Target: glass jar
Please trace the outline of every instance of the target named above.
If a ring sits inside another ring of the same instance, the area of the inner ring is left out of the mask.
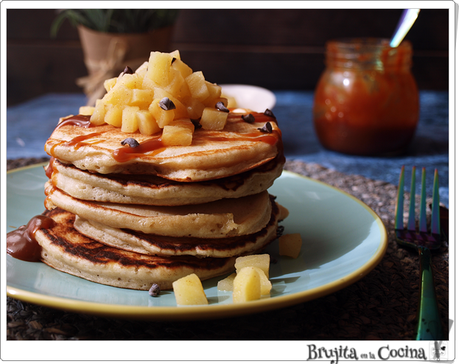
[[[326,68],[320,78],[315,91],[313,113],[315,129],[320,142],[325,148],[343,153],[357,155],[394,155],[402,153],[412,140],[417,126],[419,114],[419,92],[411,72],[412,48],[409,42],[404,40],[398,48],[390,48],[388,40],[368,38],[333,41],[326,43]]]

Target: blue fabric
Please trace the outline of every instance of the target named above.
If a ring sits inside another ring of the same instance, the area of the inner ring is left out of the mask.
[[[449,155],[449,113],[447,92],[420,91],[420,118],[415,137],[406,155],[388,158],[376,157],[358,157],[341,154],[326,150],[320,145],[315,134],[312,119],[313,91],[274,91],[277,101],[273,111],[282,130],[287,159],[296,159],[305,162],[313,162],[344,173],[360,175],[373,179],[398,184],[399,171],[402,165],[406,165],[408,179],[413,165],[419,168],[426,167],[427,177],[428,195],[431,195],[434,169],[438,168],[440,179],[440,200],[449,207]],[[7,109],[7,158],[11,159],[47,156],[42,146],[52,132],[60,117],[77,113],[80,106],[86,104],[86,97],[81,94],[49,94]]]

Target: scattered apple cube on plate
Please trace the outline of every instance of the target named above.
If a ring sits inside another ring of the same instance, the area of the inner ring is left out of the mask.
[[[196,274],[192,273],[173,282],[173,290],[176,300],[177,305],[205,305],[209,303],[206,296],[200,279]]]
[[[232,273],[232,274],[225,278],[217,282],[217,289],[220,291],[232,291],[233,289],[233,283],[235,276],[236,278],[236,273]]]
[[[282,256],[286,256],[294,258],[298,257],[300,253],[302,245],[302,239],[299,233],[293,234],[286,234],[282,235],[279,239],[279,254]]]
[[[261,295],[269,295],[271,291],[272,287],[272,283],[271,282],[266,275],[260,268],[254,267],[252,267],[256,270],[260,277],[260,287]]]
[[[240,303],[252,301],[260,299],[261,295],[261,282],[260,275],[254,267],[247,266],[240,269],[237,273],[234,279],[233,284],[233,303]]]
[[[238,273],[242,268],[247,266],[256,267],[260,268],[265,274],[267,278],[269,278],[270,254],[256,254],[254,255],[243,256],[237,258],[235,263],[236,273]]]

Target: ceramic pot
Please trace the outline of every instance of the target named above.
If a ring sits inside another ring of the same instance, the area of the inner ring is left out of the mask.
[[[148,60],[151,51],[159,51],[166,52],[171,51],[170,46],[174,26],[166,27],[158,29],[145,33],[129,33],[125,34],[111,33],[105,33],[92,30],[83,26],[78,26],[78,30],[83,51],[84,57],[84,61],[88,71],[88,76],[77,79],[77,84],[82,87],[88,98],[87,105],[94,105],[96,100],[102,97],[105,92],[103,85],[105,80],[119,75],[127,65],[134,71],[144,62]]]

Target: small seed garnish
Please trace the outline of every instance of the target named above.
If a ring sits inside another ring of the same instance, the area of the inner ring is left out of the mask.
[[[251,114],[247,114],[249,115],[243,115],[241,116],[244,121],[248,123],[253,123],[255,121],[255,117]]]
[[[176,109],[176,107],[174,103],[167,97],[164,97],[164,98],[160,100],[159,105],[163,110],[167,111],[171,110]]]
[[[121,142],[121,143],[123,146],[127,144],[129,147],[134,148],[139,146],[140,145],[138,141],[133,138],[127,138],[122,141]]]
[[[160,293],[160,286],[158,284],[154,283],[149,290],[149,295],[153,297],[155,297],[159,295]]]
[[[279,237],[283,235],[284,230],[284,226],[280,225],[279,225],[276,231],[277,237]]]
[[[216,103],[215,107],[220,111],[229,113],[229,109],[227,108],[226,107],[223,103],[223,102],[220,101]]]
[[[202,128],[202,125],[200,123],[200,119],[190,119],[193,124],[195,128],[195,130]]]
[[[273,129],[272,130],[272,126],[270,122],[267,122],[262,128],[258,128],[261,132],[268,133],[272,133]]]
[[[270,109],[266,109],[264,112],[264,115],[272,117],[275,117],[273,113]]]
[[[126,66],[121,74],[122,77],[125,74],[132,74],[134,73],[132,69],[128,66]]]

